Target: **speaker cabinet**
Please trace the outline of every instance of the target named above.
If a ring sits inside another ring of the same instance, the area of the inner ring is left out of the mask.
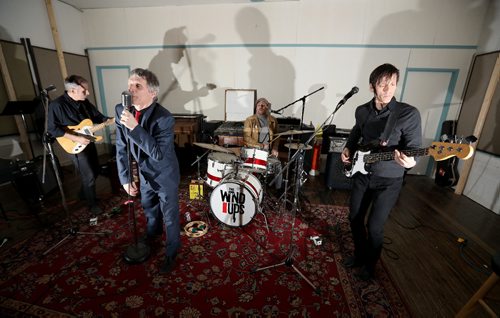
[[[327,161],[325,169],[325,185],[330,189],[352,189],[352,180],[344,175],[343,168],[343,164],[340,157],[342,153],[336,152],[330,152],[327,157]]]
[[[18,162],[17,167],[13,174],[13,184],[17,191],[26,203],[33,204],[43,201],[44,197],[56,190],[58,186],[52,163],[49,156],[47,155],[45,180],[43,180],[43,156],[40,156],[30,161],[26,161]],[[58,161],[56,161],[57,167],[59,167]]]

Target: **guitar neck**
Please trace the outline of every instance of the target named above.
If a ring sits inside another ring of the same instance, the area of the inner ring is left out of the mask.
[[[106,122],[103,122],[103,123],[92,126],[90,129],[91,132],[95,132],[102,129],[107,125]]]
[[[394,158],[394,152],[385,152],[381,153],[372,153],[368,154],[363,157],[363,161],[366,163],[372,163],[380,161],[384,161],[393,160]],[[408,156],[412,157],[417,156],[425,156],[429,155],[429,148],[421,148],[417,149],[405,150],[401,151],[401,152]]]

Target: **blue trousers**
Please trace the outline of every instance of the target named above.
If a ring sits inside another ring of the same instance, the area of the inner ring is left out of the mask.
[[[367,267],[367,269],[373,271],[376,263],[380,257],[382,249],[384,234],[384,226],[392,209],[396,203],[402,187],[403,181],[403,177],[399,178],[387,178],[375,176],[365,175],[359,173],[354,176],[353,187],[350,200],[350,210],[349,219],[355,247],[355,257],[364,263]]]
[[[156,191],[149,187],[141,187],[141,202],[147,221],[147,235],[157,235],[163,233],[163,226],[166,231],[166,255],[171,257],[175,255],[180,247],[180,225],[179,214],[178,191],[178,187],[172,187],[173,189],[169,191]]]

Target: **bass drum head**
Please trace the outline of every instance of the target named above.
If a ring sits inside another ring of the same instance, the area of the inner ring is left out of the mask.
[[[256,202],[253,194],[244,183],[238,180],[229,179],[231,180],[225,180],[216,187],[211,194],[210,199],[210,205],[212,213],[220,222],[232,227],[241,227],[247,225],[253,218],[256,213]]]

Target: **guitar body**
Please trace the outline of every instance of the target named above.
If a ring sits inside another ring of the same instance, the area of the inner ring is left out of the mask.
[[[73,126],[68,126],[67,129],[73,134],[77,135],[82,136],[88,139],[92,142],[99,142],[104,138],[101,136],[95,136],[94,132],[110,124],[114,123],[114,119],[110,119],[104,123],[97,125],[93,125],[93,122],[89,119],[85,119],[77,125]],[[67,152],[71,154],[77,154],[81,152],[85,149],[86,145],[79,143],[73,141],[63,136],[56,139],[63,149]]]
[[[363,151],[357,150],[359,151],[356,151],[352,159],[352,163],[349,165],[345,165],[344,168],[344,172],[347,177],[352,177],[355,173],[359,172],[363,174],[367,174],[369,172],[365,170],[365,165],[364,156],[370,153],[370,151]]]

